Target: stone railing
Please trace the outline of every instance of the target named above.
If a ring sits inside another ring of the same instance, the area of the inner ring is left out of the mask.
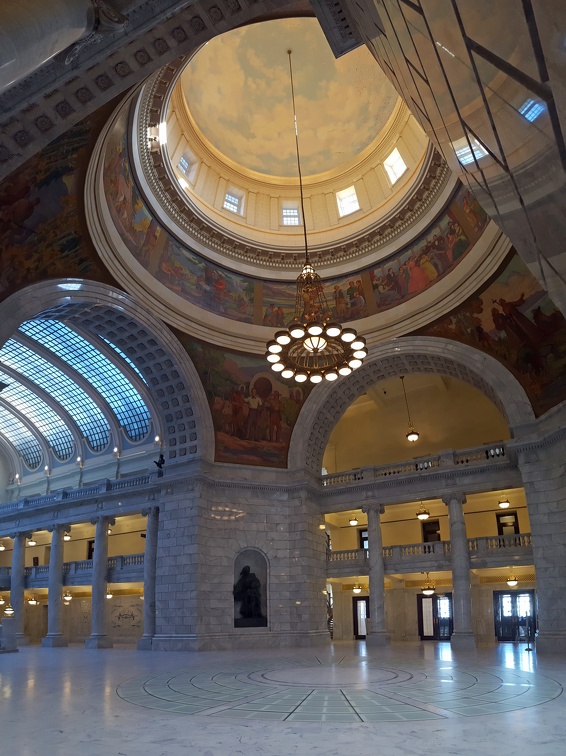
[[[348,471],[326,475],[322,477],[322,486],[327,487],[334,487],[345,486],[360,482],[367,482],[385,479],[398,476],[406,476],[431,472],[441,469],[447,471],[463,465],[476,466],[506,461],[506,451],[503,443],[488,444],[460,451],[448,451],[433,455],[416,458],[411,461],[407,461],[379,466],[366,467]]]
[[[112,480],[108,479],[97,484],[71,489],[60,489],[48,494],[22,498],[12,502],[0,504],[0,515],[8,514],[12,511],[30,508],[36,508],[57,503],[57,502],[79,500],[100,495],[149,485],[165,475],[163,469],[153,472],[140,475]]]
[[[108,579],[114,582],[130,582],[143,580],[144,553],[139,554],[124,555],[108,558]],[[78,560],[71,562],[66,562],[63,566],[63,585],[69,585],[90,584],[93,566],[93,560]],[[41,565],[33,567],[25,567],[26,588],[47,587],[49,575],[49,565]],[[0,590],[5,590],[9,587],[11,567],[0,567]]]
[[[418,567],[422,562],[438,560],[446,562],[445,568],[450,570],[451,541],[437,541],[426,543],[389,546],[383,547],[382,551],[386,567],[397,567],[401,564],[409,571]],[[510,550],[514,550],[514,555],[521,554],[527,557],[532,557],[532,542],[531,533],[514,535],[481,537],[468,539],[468,548],[472,559],[477,556],[494,557],[494,566],[498,566],[497,559],[503,559],[508,558]],[[329,573],[344,573],[350,567],[354,575],[356,569],[367,569],[368,549],[349,549],[351,550],[333,551],[327,551],[327,563]]]

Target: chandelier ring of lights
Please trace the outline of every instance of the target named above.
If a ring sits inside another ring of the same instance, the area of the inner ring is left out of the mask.
[[[333,381],[350,373],[361,366],[367,354],[366,342],[352,327],[344,327],[332,319],[332,311],[324,293],[323,281],[315,271],[309,259],[300,158],[291,53],[288,49],[290,82],[295,129],[295,139],[305,253],[303,268],[296,282],[295,316],[287,329],[276,332],[273,339],[266,344],[266,359],[271,365],[272,370],[281,374],[282,378],[293,379],[298,383],[309,381],[314,384],[324,380]]]

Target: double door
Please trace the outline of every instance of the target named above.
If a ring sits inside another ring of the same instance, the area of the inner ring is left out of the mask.
[[[418,625],[418,631],[421,640],[449,640],[453,632],[452,613],[452,597],[451,593],[440,595],[425,596],[421,594],[417,595]]]
[[[494,609],[495,635],[500,642],[510,641],[518,642],[531,640],[534,636],[536,623],[534,601],[534,590],[526,591],[494,591]]]

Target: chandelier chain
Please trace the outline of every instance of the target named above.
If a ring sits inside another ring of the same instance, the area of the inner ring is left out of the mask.
[[[307,232],[306,225],[306,220],[304,208],[304,197],[302,175],[300,159],[300,155],[298,133],[298,127],[296,111],[294,84],[292,66],[292,51],[288,50],[291,93],[293,111],[294,123],[295,140],[297,163],[300,194],[300,202],[302,218],[303,231],[305,251],[305,265],[310,262],[308,250]]]

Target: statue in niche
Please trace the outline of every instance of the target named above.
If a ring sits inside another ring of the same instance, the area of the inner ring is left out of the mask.
[[[246,565],[242,569],[238,580],[233,589],[234,600],[240,603],[240,611],[241,618],[234,620],[235,627],[254,627],[267,626],[267,618],[263,616],[261,606],[261,584],[255,573],[251,572],[250,566]]]

